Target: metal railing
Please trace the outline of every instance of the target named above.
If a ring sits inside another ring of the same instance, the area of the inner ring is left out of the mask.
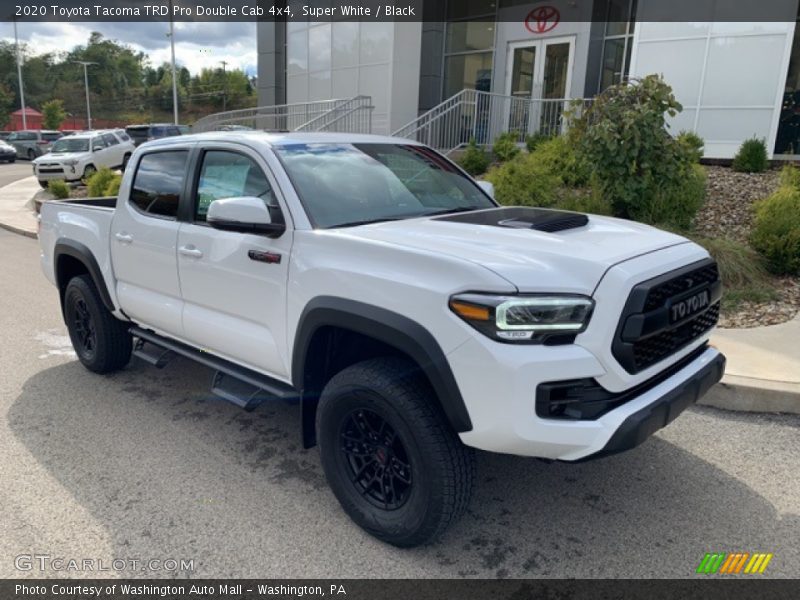
[[[212,114],[197,120],[192,127],[192,132],[203,132],[220,130],[232,126],[242,126],[258,130],[279,131],[343,131],[353,133],[369,133],[371,129],[372,108],[370,96],[358,96],[353,98],[256,107],[229,111]]]
[[[323,131],[357,133],[371,133],[372,123],[372,113],[374,107],[370,96],[360,95],[345,101],[326,112],[297,127],[295,131]]]
[[[396,136],[416,140],[447,154],[467,144],[473,138],[478,145],[489,146],[501,133],[512,132],[516,134],[518,142],[523,143],[527,136],[537,134],[549,137],[560,135],[565,132],[568,126],[567,115],[579,116],[591,103],[591,99],[532,99],[528,97],[507,96],[486,92],[468,89],[463,90],[425,113],[392,134]]]

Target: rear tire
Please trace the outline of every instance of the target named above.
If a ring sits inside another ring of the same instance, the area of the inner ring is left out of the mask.
[[[27,157],[29,161],[33,161],[37,156],[34,150],[30,149],[27,152]]]
[[[377,538],[399,547],[412,547],[433,542],[467,509],[475,477],[475,456],[473,450],[463,445],[457,435],[446,422],[430,387],[411,362],[395,358],[378,358],[359,363],[345,369],[332,378],[323,391],[316,417],[316,428],[322,465],[330,487],[345,511],[355,523]]]
[[[64,295],[64,314],[71,341],[80,362],[88,369],[97,373],[108,373],[121,369],[129,362],[132,351],[132,337],[128,331],[128,325],[118,319],[106,308],[90,275],[81,275],[69,280]]]

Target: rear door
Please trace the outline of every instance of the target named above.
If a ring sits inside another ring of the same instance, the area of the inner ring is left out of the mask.
[[[198,171],[191,194],[191,214],[188,222],[181,225],[178,242],[178,265],[184,304],[183,313],[184,337],[192,343],[234,361],[284,380],[289,380],[286,343],[286,294],[292,231],[290,227],[277,240],[261,235],[218,230],[206,225],[206,213],[212,200],[241,196],[258,196],[268,206],[273,222],[281,222],[287,213],[271,173],[259,155],[236,145],[221,144],[204,150],[198,159]]]
[[[136,165],[127,202],[118,202],[112,225],[110,239],[112,262],[117,282],[117,295],[122,309],[135,321],[167,335],[180,338],[183,330],[181,325],[182,305],[177,265],[178,207],[183,195],[189,155],[189,148],[156,150],[142,155]],[[123,187],[120,198],[126,194]]]
[[[122,165],[125,149],[114,135],[110,133],[102,134],[103,139],[106,144],[106,149],[103,156],[106,166],[117,168]]]

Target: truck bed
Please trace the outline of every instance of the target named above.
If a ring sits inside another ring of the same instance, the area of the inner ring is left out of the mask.
[[[117,197],[98,197],[44,202],[40,211],[40,226],[39,237],[42,250],[41,259],[44,272],[54,284],[56,273],[54,262],[56,247],[60,245],[68,245],[74,248],[86,248],[95,259],[100,272],[112,297],[115,301],[115,289],[110,257],[110,238],[111,224],[117,201]]]

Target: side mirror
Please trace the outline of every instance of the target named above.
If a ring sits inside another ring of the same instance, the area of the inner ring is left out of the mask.
[[[494,199],[494,187],[492,183],[488,181],[484,181],[480,180],[482,181],[477,181],[478,186],[491,198]]]
[[[234,197],[214,201],[210,204],[207,215],[207,222],[210,226],[221,230],[265,234],[269,237],[280,237],[286,229],[285,223],[273,223],[268,209],[262,199],[255,197]]]
[[[92,152],[95,152],[103,149],[103,146],[101,145],[93,145],[92,148]]]

